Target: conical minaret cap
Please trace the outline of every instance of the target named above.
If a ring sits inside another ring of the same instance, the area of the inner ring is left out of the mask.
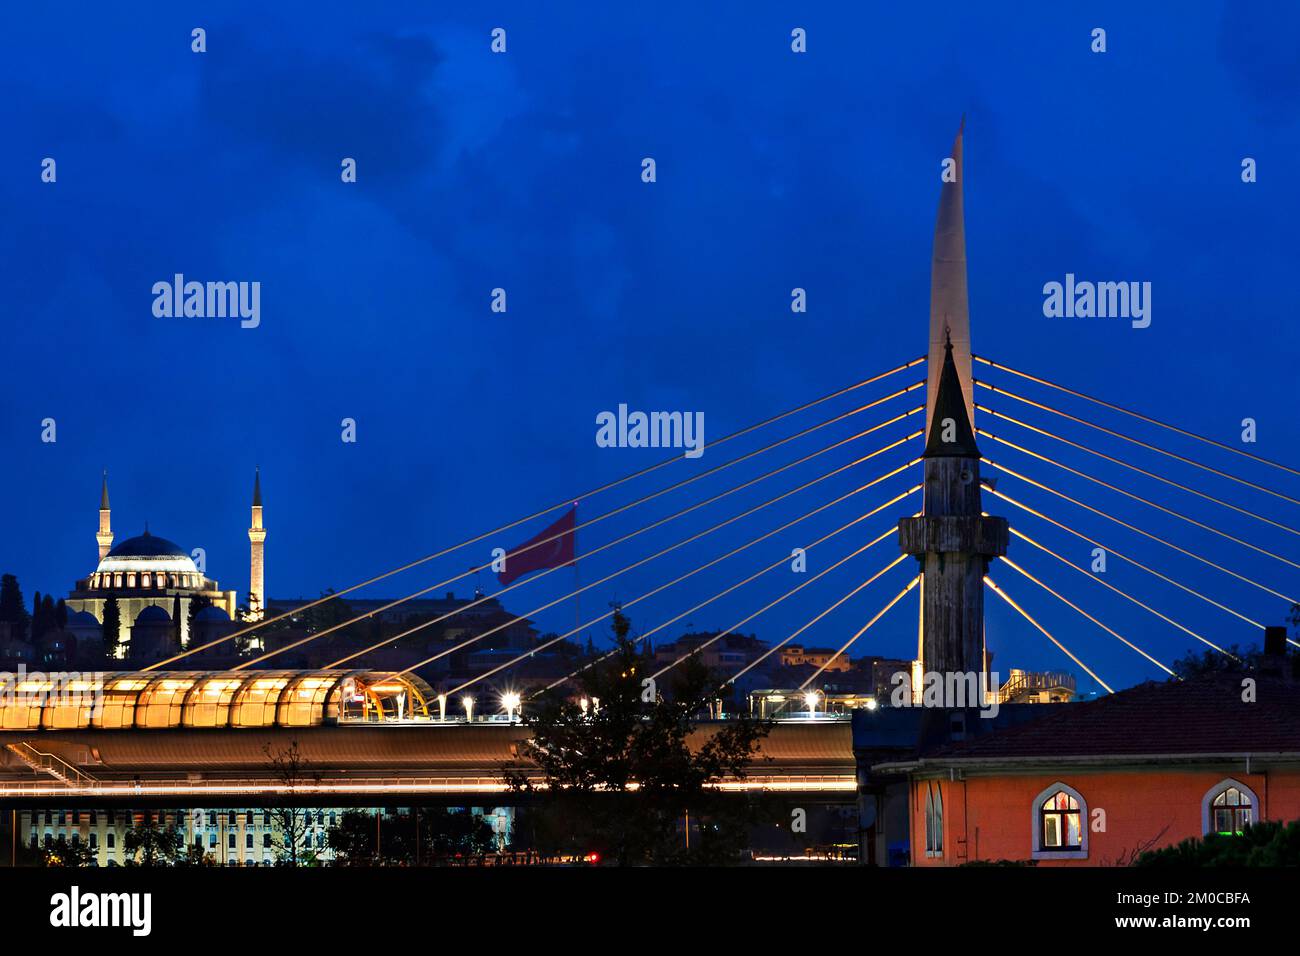
[[[110,510],[109,496],[107,484],[107,473],[105,469],[103,473],[101,496],[100,510]]]
[[[260,484],[260,467],[255,469],[255,480],[253,492],[252,503],[252,507],[262,507],[262,502]]]
[[[977,445],[967,410],[960,376],[953,355],[953,345],[947,342],[939,382],[932,420],[923,457],[927,458],[946,457],[962,457],[979,459],[981,455]],[[951,441],[944,441],[945,437],[950,437]]]

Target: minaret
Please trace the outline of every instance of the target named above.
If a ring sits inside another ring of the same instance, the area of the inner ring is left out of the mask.
[[[962,381],[955,359],[953,342],[946,342],[924,456],[924,500],[922,517],[901,519],[899,529],[901,550],[918,558],[923,576],[921,632],[923,671],[945,674],[984,672],[984,577],[990,560],[1007,552],[1008,530],[1006,519],[982,515],[979,463],[981,458],[968,413]]]
[[[99,528],[97,538],[100,562],[104,559],[111,549],[114,536],[111,530],[109,497],[107,485],[107,473],[105,469],[103,476],[99,514]]]
[[[266,532],[263,526],[263,511],[260,486],[260,468],[255,470],[255,476],[251,512],[251,526],[248,533],[250,542],[250,577],[247,620],[256,621],[263,619],[265,608],[264,573],[264,559],[263,546],[266,536]]]

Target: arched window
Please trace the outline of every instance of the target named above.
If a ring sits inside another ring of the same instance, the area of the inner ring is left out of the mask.
[[[1088,847],[1087,806],[1082,796],[1075,790],[1062,783],[1056,783],[1040,793],[1033,802],[1033,859],[1086,859]]]
[[[943,808],[941,790],[938,784],[926,783],[926,789],[925,826],[926,830],[926,857],[941,857],[943,853]]]
[[[1260,805],[1255,793],[1245,785],[1230,778],[1221,782],[1206,793],[1202,804],[1203,833],[1237,834],[1243,831],[1246,826],[1257,822],[1260,816]]]

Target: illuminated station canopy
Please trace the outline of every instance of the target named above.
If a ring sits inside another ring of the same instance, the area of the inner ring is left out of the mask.
[[[362,670],[265,670],[257,671],[193,671],[111,672],[102,674],[102,685],[87,679],[57,683],[52,677],[32,673],[15,685],[4,686],[0,699],[0,731],[45,729],[236,728],[298,727],[405,719],[426,719],[435,696],[427,683],[414,675]]]

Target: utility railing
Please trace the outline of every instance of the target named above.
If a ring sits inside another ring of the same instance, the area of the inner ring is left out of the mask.
[[[60,781],[68,787],[83,790],[94,789],[98,783],[95,779],[54,754],[41,751],[23,741],[7,743],[6,748],[16,755],[20,760],[36,772],[46,774]]]

